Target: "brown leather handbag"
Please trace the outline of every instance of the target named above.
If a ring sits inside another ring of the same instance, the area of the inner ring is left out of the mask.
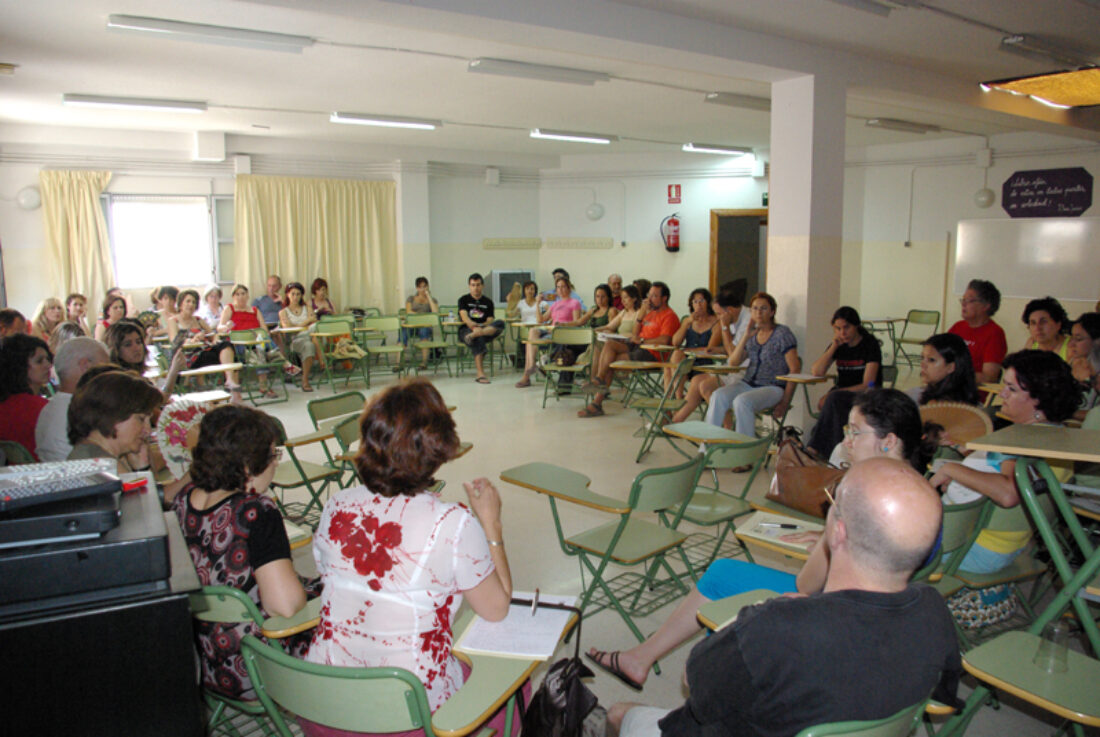
[[[824,518],[830,502],[825,490],[832,494],[847,469],[837,468],[820,459],[817,454],[804,446],[801,440],[801,431],[793,427],[785,427],[780,430],[780,441],[776,461],[777,482],[766,494],[767,499],[812,516]]]

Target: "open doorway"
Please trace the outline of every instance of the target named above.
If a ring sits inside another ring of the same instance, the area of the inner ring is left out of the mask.
[[[710,211],[710,265],[709,284],[712,293],[716,293],[718,286],[735,279],[745,279],[747,283],[746,295],[751,295],[761,290],[766,283],[766,256],[768,209],[715,209]]]

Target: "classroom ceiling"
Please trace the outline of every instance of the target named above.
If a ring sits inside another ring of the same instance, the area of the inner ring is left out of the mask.
[[[455,14],[440,0],[192,0],[186,4],[169,0],[15,0],[0,5],[0,62],[17,65],[12,75],[0,74],[0,123],[155,131],[219,131],[247,136],[475,152],[545,155],[676,151],[687,141],[767,148],[769,136],[769,113],[703,103],[704,92],[720,91],[768,97],[768,74],[751,74],[732,64],[707,64],[704,55],[657,53],[642,62],[621,43],[593,42],[578,52],[573,33],[550,17],[536,25],[478,15],[494,2],[454,1]],[[1007,1],[1003,0],[861,0],[893,7],[887,18],[832,0],[591,0],[591,6],[632,19],[656,10],[671,24],[752,32],[779,44],[793,41],[826,64],[832,57],[911,70],[913,75],[977,85],[980,81],[1066,68],[1056,63],[1031,60],[997,50],[1004,32],[1039,35],[1100,62],[1100,0]],[[924,85],[923,93],[855,85],[849,89],[847,145],[856,146],[1030,130],[1057,132],[1057,120],[1024,117],[939,98]],[[298,54],[170,40],[106,30],[106,18],[113,12],[311,36],[318,42]],[[591,87],[467,73],[467,61],[481,56],[602,71],[612,77]],[[200,115],[63,107],[62,93],[201,100],[210,107]],[[444,127],[428,132],[332,124],[328,116],[335,110],[441,119]],[[536,127],[616,134],[621,140],[607,147],[529,139],[527,130]],[[868,128],[863,123],[876,116],[940,125],[941,133],[917,134]],[[1077,122],[1066,134],[1100,141],[1100,115],[1095,108],[1071,113]],[[513,5],[552,11],[554,2],[521,3]]]

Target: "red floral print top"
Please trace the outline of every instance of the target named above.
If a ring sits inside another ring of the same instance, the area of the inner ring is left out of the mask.
[[[450,653],[453,640],[451,621],[462,600],[461,592],[473,588],[494,571],[485,535],[472,512],[457,504],[445,503],[431,493],[385,498],[361,486],[337,492],[327,503],[312,548],[323,583],[321,618],[306,659],[323,664],[366,667],[397,666],[416,674],[425,685],[432,711],[440,707],[463,683],[460,664]]]

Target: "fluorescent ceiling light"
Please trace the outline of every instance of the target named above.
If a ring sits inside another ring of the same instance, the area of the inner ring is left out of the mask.
[[[705,95],[704,101],[710,103],[755,110],[764,111],[770,111],[771,107],[771,100],[767,98],[753,96],[726,92],[712,92]]]
[[[553,130],[542,128],[535,128],[530,131],[530,138],[555,140],[599,144],[608,144],[614,141],[619,141],[618,136],[558,130]]]
[[[571,68],[521,62],[503,59],[487,58],[477,58],[468,63],[468,72],[491,74],[591,86],[596,82],[607,82],[611,78],[607,73]]]
[[[886,118],[873,118],[866,121],[866,126],[906,132],[923,134],[931,132],[938,132],[942,129],[938,126],[896,119]]]
[[[260,31],[249,29],[202,24],[155,18],[118,14],[110,14],[107,23],[107,29],[150,34],[174,40],[194,41],[259,49],[298,53],[314,43],[314,39],[306,36]]]
[[[999,45],[1000,50],[1020,56],[1045,63],[1054,62],[1076,67],[1091,66],[1097,63],[1097,59],[1076,50],[1068,48],[1046,40],[1038,36],[1022,34],[1016,34],[1003,37]]]
[[[993,81],[983,83],[983,87],[1019,95],[1027,95],[1044,104],[1061,108],[1100,105],[1100,68],[1093,67],[1079,70],[1059,72]]]
[[[360,113],[342,112],[333,112],[330,118],[330,122],[337,123],[423,130],[433,130],[443,125],[441,120],[426,119],[403,116],[392,116]]]
[[[919,0],[831,0],[832,2],[877,15],[883,17],[888,17],[892,10],[905,7],[919,9],[923,6]]]
[[[114,108],[138,109],[167,112],[200,113],[207,111],[207,102],[199,101],[173,100],[167,99],[88,95],[82,94],[67,93],[62,95],[63,104],[71,106],[103,107]]]
[[[690,142],[682,146],[682,151],[689,152],[740,156],[752,153],[752,148],[731,146],[727,146],[716,144],[696,143]]]

